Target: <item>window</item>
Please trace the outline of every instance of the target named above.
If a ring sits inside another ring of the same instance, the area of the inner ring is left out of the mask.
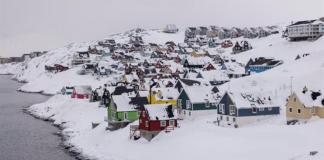
[[[224,104],[219,104],[219,112],[223,114],[224,114]]]
[[[236,118],[233,117],[233,122],[236,122]]]
[[[210,104],[208,100],[206,100],[205,104],[206,108],[209,108],[210,106]]]
[[[289,112],[292,112],[292,108],[289,108]]]
[[[220,120],[223,120],[223,116],[220,116]]]
[[[264,108],[259,108],[259,111],[262,111],[260,112],[264,111]]]
[[[301,113],[301,109],[298,109],[298,113],[300,114]]]
[[[174,120],[169,120],[169,126],[174,126]]]
[[[189,100],[186,100],[186,108],[189,109],[190,109],[190,107],[191,105]]]
[[[182,108],[182,100],[180,99],[178,99],[178,108]]]
[[[160,121],[161,128],[162,127],[166,127],[166,121]]]
[[[272,107],[268,107],[268,111],[271,111],[272,109]]]
[[[294,102],[296,102],[296,98],[294,98]]]
[[[145,121],[145,127],[149,127],[149,121]]]
[[[255,107],[252,108],[252,113],[257,113],[257,108]]]
[[[229,121],[229,117],[226,117],[226,121]]]
[[[124,114],[124,120],[128,120],[128,113],[126,111]]]
[[[235,105],[231,105],[229,106],[230,110],[230,115],[234,115],[235,113]]]

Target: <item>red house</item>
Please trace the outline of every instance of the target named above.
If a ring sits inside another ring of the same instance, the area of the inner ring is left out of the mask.
[[[203,70],[207,70],[208,71],[212,70],[216,70],[215,66],[209,62],[209,63],[206,64],[203,68]]]
[[[75,86],[71,95],[71,98],[85,99],[89,99],[92,93],[92,89],[91,86]]]
[[[178,126],[177,119],[177,115],[175,115],[171,104],[152,104],[148,105],[144,105],[144,110],[141,111],[139,119],[139,130],[144,131],[158,132],[164,130],[168,128],[173,128]]]

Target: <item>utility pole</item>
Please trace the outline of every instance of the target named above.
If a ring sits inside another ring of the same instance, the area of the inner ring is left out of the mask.
[[[291,76],[290,79],[290,84],[291,82],[290,86],[290,90],[292,96],[293,90],[293,78],[295,77]]]

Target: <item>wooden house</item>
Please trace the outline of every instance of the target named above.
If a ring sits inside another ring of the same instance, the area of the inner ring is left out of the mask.
[[[271,69],[280,65],[283,64],[283,61],[279,60],[276,60],[272,58],[258,57],[260,58],[250,59],[245,67],[246,73],[249,74],[254,73],[258,73]]]
[[[177,33],[179,30],[175,24],[170,24],[166,25],[166,26],[163,30],[163,32],[168,33]]]
[[[233,52],[231,53],[234,54],[240,53],[248,50],[250,50],[252,49],[252,46],[248,43],[250,42],[245,41],[241,41],[240,43],[238,42],[237,41],[232,49]]]
[[[207,71],[202,71],[198,72],[196,78],[201,79],[201,82],[205,82],[205,84],[212,85],[212,86],[221,85],[225,83],[230,81],[228,74],[227,75],[226,71],[220,70],[205,70]]]
[[[187,86],[200,85],[201,83],[200,81],[188,79],[178,79],[174,87],[175,88],[177,89],[179,93],[180,93],[185,86]]]
[[[247,27],[243,29],[243,37],[245,38],[249,38],[250,39],[258,37],[258,33],[254,32],[251,28],[247,28]]]
[[[184,118],[193,118],[197,116],[211,114],[216,114],[217,110],[217,106],[218,102],[221,97],[217,88],[218,87],[208,86],[201,86],[195,85],[190,87],[188,86],[183,86],[183,88],[180,93],[177,100],[177,108],[179,116],[179,118],[183,119]]]
[[[193,57],[191,56],[187,57],[185,60],[184,58],[183,67],[190,68],[202,68],[208,63],[212,61],[209,57]]]
[[[222,48],[228,48],[233,46],[233,45],[232,41],[228,40],[226,40],[221,43]]]
[[[176,107],[177,98],[179,94],[179,93],[176,89],[171,87],[163,88],[159,87],[161,88],[152,88],[152,92],[150,96],[149,94],[147,98],[150,104],[170,104],[174,107]]]
[[[140,108],[140,106],[136,105],[131,103],[131,99],[129,95],[125,93],[124,94],[118,95],[112,95],[112,99],[107,109],[108,119],[108,129],[113,130],[124,127],[130,123],[134,121],[138,120],[139,117],[138,110],[136,110]]]
[[[320,92],[322,91],[314,91],[310,90],[305,86],[302,90],[292,93],[288,98],[286,105],[286,112],[287,124],[304,123],[308,122],[311,118],[315,117],[324,118],[324,95]]]
[[[225,93],[220,100],[218,105],[217,114],[217,124],[220,126],[229,127],[233,127],[237,128],[245,125],[260,121],[280,114],[280,109],[279,105],[275,104],[272,100],[270,96],[257,96],[257,94],[244,93],[225,92]]]
[[[73,91],[71,95],[71,98],[84,99],[89,99],[92,93],[92,89],[91,86],[84,85],[82,86],[74,86]]]
[[[162,131],[164,130],[167,132],[172,130],[176,127],[178,127],[177,115],[173,108],[170,104],[151,104],[149,105],[144,105],[144,109],[140,112],[139,123],[139,128],[141,136],[150,141],[152,139],[158,134]]]

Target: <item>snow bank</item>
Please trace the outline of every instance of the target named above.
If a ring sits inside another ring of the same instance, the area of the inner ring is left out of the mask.
[[[217,119],[215,115],[200,118],[194,120],[180,121],[180,127],[169,133],[163,132],[150,142],[143,139],[136,141],[128,139],[129,135],[129,127],[115,131],[106,131],[107,122],[103,121],[106,114],[106,109],[97,107],[98,103],[92,103],[82,100],[77,100],[61,95],[56,95],[44,103],[33,105],[28,109],[34,114],[43,118],[48,118],[53,119],[55,124],[63,125],[63,134],[68,137],[67,142],[88,157],[103,160],[117,159],[122,160],[130,159],[134,160],[153,159],[157,160],[174,159],[185,159],[192,160],[201,159],[212,160],[216,159],[229,160],[237,159],[244,160],[272,160],[276,159],[281,160],[286,160],[292,158],[306,159],[308,160],[313,157],[305,156],[311,151],[319,151],[319,153],[324,153],[323,147],[324,143],[324,139],[320,137],[324,134],[324,121],[320,120],[314,121],[305,125],[289,126],[285,125],[285,120],[283,115],[255,124],[238,129],[218,127],[212,122]],[[90,126],[93,121],[100,124],[94,129]],[[320,154],[313,159],[320,157],[323,158],[322,154]]]

